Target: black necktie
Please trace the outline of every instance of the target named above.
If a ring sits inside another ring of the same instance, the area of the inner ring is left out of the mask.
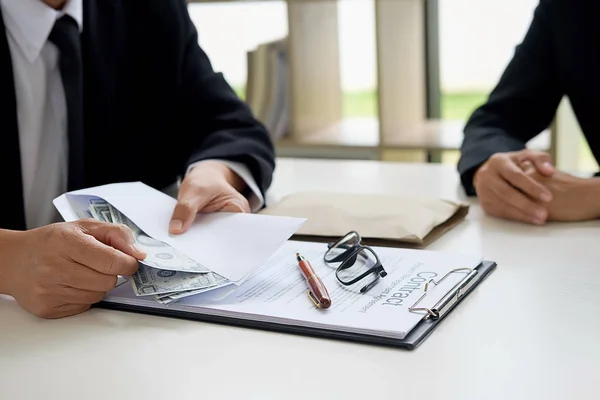
[[[60,53],[59,64],[66,99],[67,111],[67,127],[69,147],[68,162],[68,190],[70,191],[82,188],[84,184],[83,171],[83,79],[82,56],[79,29],[75,20],[66,15],[57,20],[48,40],[55,44]]]

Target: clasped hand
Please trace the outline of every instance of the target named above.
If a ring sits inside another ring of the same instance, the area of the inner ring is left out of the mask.
[[[497,153],[479,168],[474,177],[473,182],[482,208],[488,215],[542,226],[549,221],[581,221],[594,219],[600,217],[599,203],[597,199],[599,180],[594,178],[579,178],[555,169],[548,154],[528,149],[509,153]]]

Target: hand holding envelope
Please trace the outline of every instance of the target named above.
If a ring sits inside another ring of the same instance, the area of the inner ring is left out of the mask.
[[[75,200],[71,201],[71,205],[75,208],[76,213],[82,218],[90,217],[106,223],[120,224],[125,227],[134,242],[135,246],[145,252],[145,257],[140,260],[139,267],[133,275],[131,282],[136,296],[153,296],[156,301],[162,304],[169,304],[180,299],[231,285],[230,281],[214,273],[194,260],[165,243],[151,238],[127,217],[114,207],[101,198],[88,196],[80,196]]]
[[[197,213],[228,212],[251,212],[250,204],[242,193],[247,185],[245,181],[225,163],[217,160],[206,160],[196,163],[191,167],[182,182],[179,191],[177,204],[174,209],[170,225],[170,233],[177,234],[186,232],[192,224]]]
[[[114,219],[113,215],[123,219],[126,225],[130,227],[136,237],[143,237],[146,244],[170,247],[217,276],[220,284],[215,286],[222,287],[222,280],[226,280],[228,284],[239,285],[252,271],[261,266],[285,243],[305,220],[300,218],[276,217],[242,213],[221,213],[200,214],[186,233],[179,235],[169,234],[169,225],[177,200],[140,182],[113,184],[91,188],[65,194],[54,200],[55,206],[66,221],[73,221],[96,216]],[[205,278],[198,275],[199,271],[160,268],[144,260],[137,276],[140,282],[146,279],[146,288],[151,279],[168,277],[172,279],[179,279],[178,292],[196,291],[201,288],[191,285],[189,281]],[[171,294],[172,285],[168,290],[150,290],[143,294]],[[151,254],[151,248],[146,248],[147,252]]]

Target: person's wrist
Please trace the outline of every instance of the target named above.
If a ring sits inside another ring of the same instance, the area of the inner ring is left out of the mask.
[[[227,182],[240,193],[244,193],[246,189],[246,182],[234,171],[225,163],[217,160],[208,160],[198,163],[190,173],[194,173],[196,170],[200,171],[204,168],[208,168],[224,177]]]
[[[472,174],[471,186],[475,189],[477,187],[481,170],[482,170],[482,167],[484,167],[485,163],[481,165],[477,167],[476,167]]]
[[[227,166],[223,164],[225,177],[228,183],[238,191],[238,192],[243,193],[246,191],[247,187],[246,183],[237,173]]]
[[[590,213],[594,219],[600,219],[600,178],[592,178],[588,179],[584,179],[582,185],[583,196],[582,196],[584,208],[585,207],[590,210]]]
[[[12,231],[6,230],[0,230],[0,294],[8,295],[12,295],[12,284],[14,272],[20,263],[18,259],[19,247],[19,242],[23,239],[25,232]]]

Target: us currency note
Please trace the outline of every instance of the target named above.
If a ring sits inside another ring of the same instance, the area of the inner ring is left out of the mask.
[[[108,204],[109,210],[111,217],[112,222],[115,223],[120,224],[124,224],[124,222],[122,219],[122,214],[115,208],[110,204]]]
[[[112,222],[112,219],[109,211],[104,210],[102,211],[101,212],[102,216],[105,222]]]
[[[145,252],[148,256],[140,262],[150,267],[162,270],[197,273],[210,273],[211,271],[167,244],[161,241],[152,238],[146,234],[135,224],[128,218],[111,205],[101,199],[95,200],[90,200],[90,211],[97,219],[109,222],[124,224],[130,228],[132,232],[137,246]]]
[[[213,273],[213,276],[216,278],[217,282],[215,285],[207,288],[202,288],[194,290],[190,290],[179,292],[165,293],[154,295],[156,301],[162,304],[169,304],[175,302],[184,298],[204,293],[208,291],[223,287],[229,284],[229,281],[225,278]]]
[[[92,217],[102,221],[123,224],[131,229],[137,245],[147,253],[147,258],[140,262],[140,266],[132,280],[132,286],[137,296],[148,296],[153,295],[155,300],[162,304],[170,304],[183,298],[206,292],[230,284],[227,279],[210,271],[165,243],[154,239],[147,235],[127,217],[114,207],[101,198],[89,200],[89,211]]]
[[[104,222],[112,222],[112,219],[110,217],[110,211],[107,202],[101,199],[90,199],[90,212],[94,218]],[[108,217],[110,219],[107,219],[107,215]]]
[[[141,264],[136,272],[133,276],[132,283],[136,296],[145,296],[187,291],[194,290],[212,288],[219,284],[212,273],[193,273],[158,269],[146,266]]]
[[[161,302],[161,300],[167,299],[172,295],[174,295],[178,292],[170,292],[166,293],[163,293],[155,295],[153,295],[154,299],[159,302]]]
[[[188,291],[178,293],[174,293],[170,295],[166,296],[155,296],[155,300],[159,303],[165,305],[171,304],[176,302],[184,298],[189,297],[209,291],[215,289],[211,287],[212,288],[207,288],[203,289]]]

